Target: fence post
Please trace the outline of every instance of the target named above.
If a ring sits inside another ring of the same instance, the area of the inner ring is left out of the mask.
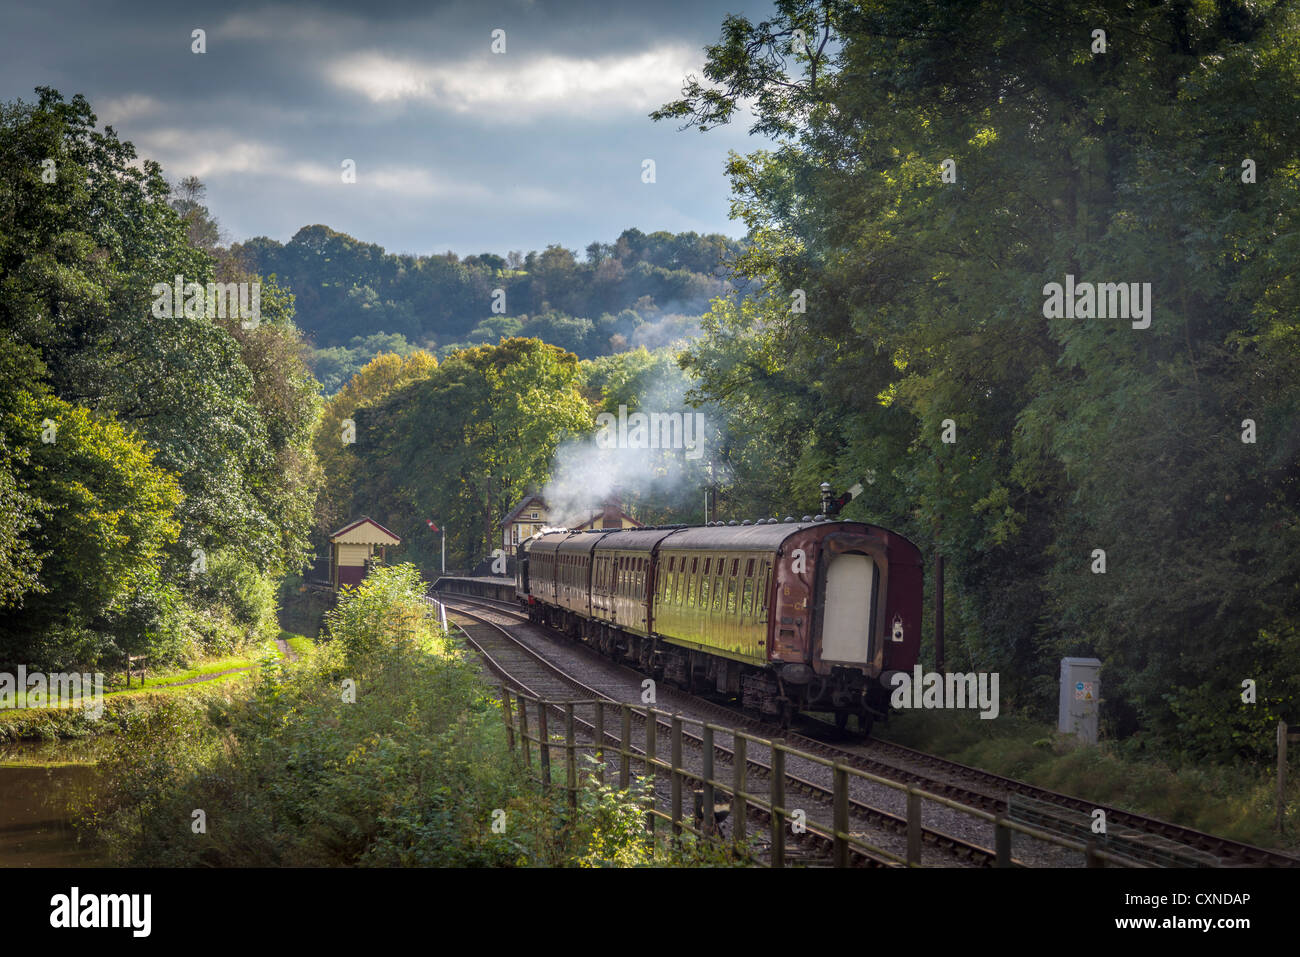
[[[1276,826],[1280,835],[1284,830],[1287,767],[1288,723],[1284,720],[1279,720],[1277,731],[1277,821]]]
[[[702,832],[707,835],[712,835],[716,829],[715,812],[715,790],[713,782],[715,773],[714,756],[714,729],[706,723],[702,729],[703,774],[702,815]]]
[[[548,791],[551,785],[550,772],[550,753],[547,710],[546,703],[539,699],[538,703],[539,745],[539,760],[542,779],[542,784],[544,791]]]
[[[503,717],[505,724],[508,748],[513,753],[515,746],[515,740],[513,722],[511,711],[509,691],[503,685],[501,688],[501,702]]]
[[[621,734],[620,757],[619,788],[625,791],[630,785],[631,722],[631,710],[629,705],[623,704],[621,708]]]
[[[595,704],[594,727],[594,733],[596,746],[595,755],[597,763],[596,772],[598,782],[602,785],[605,783],[604,717],[604,707],[602,701],[597,700]]]
[[[654,763],[657,756],[657,716],[653,707],[646,707],[645,751],[644,766],[646,773],[650,780],[650,804],[652,811],[656,804],[655,788],[657,781],[657,770]],[[651,812],[647,812],[647,822],[649,834],[653,842],[655,830],[655,815]]]
[[[770,819],[771,839],[771,867],[782,868],[784,864],[785,853],[784,812],[785,799],[784,774],[785,756],[779,746],[780,742],[773,740],[771,750],[771,770],[770,793],[771,815]]]
[[[1086,867],[1091,868],[1099,868],[1105,866],[1101,858],[1097,856],[1097,846],[1096,841],[1091,839],[1086,842],[1085,849],[1085,855]]]
[[[846,768],[837,764],[834,768],[833,785],[833,847],[835,867],[847,867],[849,862],[849,847],[846,835],[848,831],[848,774]]]
[[[527,700],[522,692],[518,692],[517,699],[519,708],[521,744],[525,760],[525,766],[531,768],[531,744],[528,738],[529,733],[527,711]]]
[[[746,756],[747,740],[733,732],[733,766],[732,831],[734,840],[738,848],[745,841],[747,807],[744,795],[747,790],[747,763]]]
[[[907,793],[907,864],[920,866],[922,857],[922,806],[920,793],[909,787]]]
[[[1000,868],[1007,868],[1012,866],[1012,839],[1013,833],[1011,829],[1005,826],[1005,819],[1003,815],[998,814],[995,821],[995,844],[996,866]]]
[[[568,794],[568,803],[571,810],[576,810],[577,804],[577,786],[576,743],[574,713],[574,705],[572,701],[567,701],[564,706],[565,716],[566,783],[566,787]]]
[[[671,719],[671,763],[672,767],[671,786],[671,811],[672,831],[675,838],[682,834],[681,819],[682,777],[682,720],[679,714],[674,714]]]

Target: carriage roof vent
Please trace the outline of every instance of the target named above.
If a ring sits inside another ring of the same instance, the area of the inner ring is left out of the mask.
[[[795,522],[794,516],[787,516],[782,520],[786,523],[791,523]]]
[[[807,522],[812,522],[812,515],[804,515],[800,521]]]

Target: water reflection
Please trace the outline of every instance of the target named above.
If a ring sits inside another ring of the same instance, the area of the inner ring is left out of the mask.
[[[103,863],[74,829],[68,804],[74,795],[94,787],[95,768],[88,764],[39,765],[33,762],[67,759],[67,754],[57,755],[46,745],[11,746],[0,749],[0,867],[26,867],[97,866]]]

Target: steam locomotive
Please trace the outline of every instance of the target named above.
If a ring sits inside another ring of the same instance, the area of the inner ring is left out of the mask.
[[[890,530],[859,522],[818,519],[583,531],[551,530],[525,540],[517,549],[516,595],[532,621],[555,628],[655,677],[695,692],[711,691],[785,724],[799,711],[833,712],[841,729],[853,715],[864,732],[888,711],[891,674],[910,671],[918,660],[922,614],[922,554],[913,543]]]

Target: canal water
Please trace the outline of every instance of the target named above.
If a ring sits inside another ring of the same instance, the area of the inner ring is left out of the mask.
[[[54,763],[60,758],[46,745],[0,745],[0,867],[75,867],[102,866],[105,862],[89,846],[83,831],[81,836],[73,826],[72,801],[93,789],[95,781],[95,766],[85,763]]]

